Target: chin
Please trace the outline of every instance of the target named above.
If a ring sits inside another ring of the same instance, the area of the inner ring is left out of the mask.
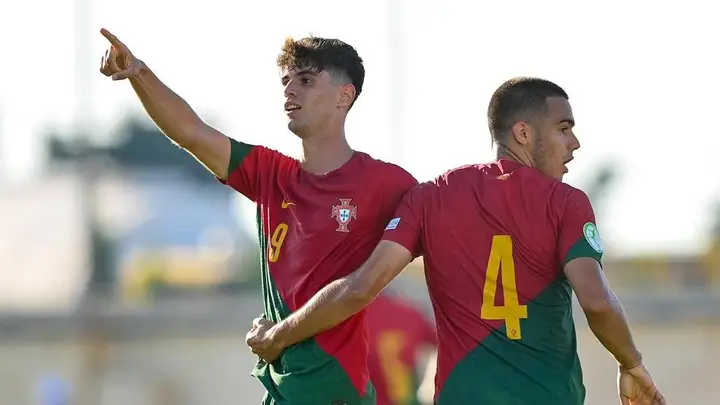
[[[309,137],[309,135],[306,127],[299,125],[294,121],[291,120],[288,124],[288,129],[294,134],[301,139],[305,139],[305,138]]]

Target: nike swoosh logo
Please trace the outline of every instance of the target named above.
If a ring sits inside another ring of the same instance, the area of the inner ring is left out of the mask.
[[[287,209],[290,205],[295,205],[295,204],[291,202],[287,202],[283,200],[281,204],[281,208],[283,209]]]

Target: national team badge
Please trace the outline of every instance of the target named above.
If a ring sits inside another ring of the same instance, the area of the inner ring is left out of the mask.
[[[340,204],[332,207],[332,211],[331,218],[335,218],[339,225],[336,231],[341,232],[349,232],[348,225],[352,219],[356,219],[357,211],[357,206],[350,205],[351,199],[345,199],[339,198]]]

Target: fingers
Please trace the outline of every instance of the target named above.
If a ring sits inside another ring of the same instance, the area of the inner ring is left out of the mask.
[[[621,394],[620,393],[620,397],[621,405],[631,405],[629,398]]]
[[[275,324],[271,321],[263,317],[258,317],[260,318],[255,318],[253,321],[253,327],[270,327],[274,325]]]
[[[110,44],[119,48],[126,48],[126,46],[114,35],[111,32],[104,28],[103,27],[100,31],[100,32],[110,43]]]
[[[111,78],[116,81],[119,80],[123,80],[132,77],[136,76],[135,70],[133,69],[126,69],[113,74],[112,74]]]
[[[113,72],[117,72],[121,70],[122,70],[119,66],[117,62],[117,53],[111,49],[106,51],[106,55],[105,60],[109,67]]]
[[[656,390],[654,394],[652,405],[666,405],[666,402],[664,398],[661,393],[657,390]]]
[[[100,72],[106,76],[110,76],[113,74],[109,67],[106,63],[106,57],[102,57],[101,60]]]
[[[107,50],[104,57],[101,60],[100,72],[106,76],[110,77],[114,80],[120,80],[125,79],[134,75],[135,71],[135,67],[131,66],[127,69],[121,69],[117,62],[116,52],[112,50]]]

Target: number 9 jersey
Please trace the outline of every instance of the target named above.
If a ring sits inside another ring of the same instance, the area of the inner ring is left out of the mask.
[[[401,244],[416,256],[423,253],[426,278],[438,329],[438,368],[436,378],[436,404],[442,405],[471,403],[501,405],[582,405],[585,397],[571,305],[572,290],[563,270],[565,264],[574,258],[589,257],[601,260],[602,246],[589,200],[583,192],[544,175],[535,169],[508,160],[502,159],[492,164],[465,166],[451,171],[431,182],[423,183],[407,194],[386,229],[383,239]]]
[[[258,208],[258,234],[262,258],[261,265],[265,316],[275,324],[303,305],[317,292],[329,283],[350,273],[367,259],[383,235],[383,230],[405,193],[417,184],[416,180],[400,167],[374,159],[358,151],[341,167],[324,175],[315,175],[303,170],[299,161],[267,148],[233,141],[227,184],[255,202]],[[369,405],[375,403],[375,395],[367,370],[368,344],[364,311],[342,323],[310,339],[287,348],[279,359],[271,364],[260,362],[252,372],[265,386],[271,399],[266,397],[264,404],[321,405],[341,404],[352,405]]]

